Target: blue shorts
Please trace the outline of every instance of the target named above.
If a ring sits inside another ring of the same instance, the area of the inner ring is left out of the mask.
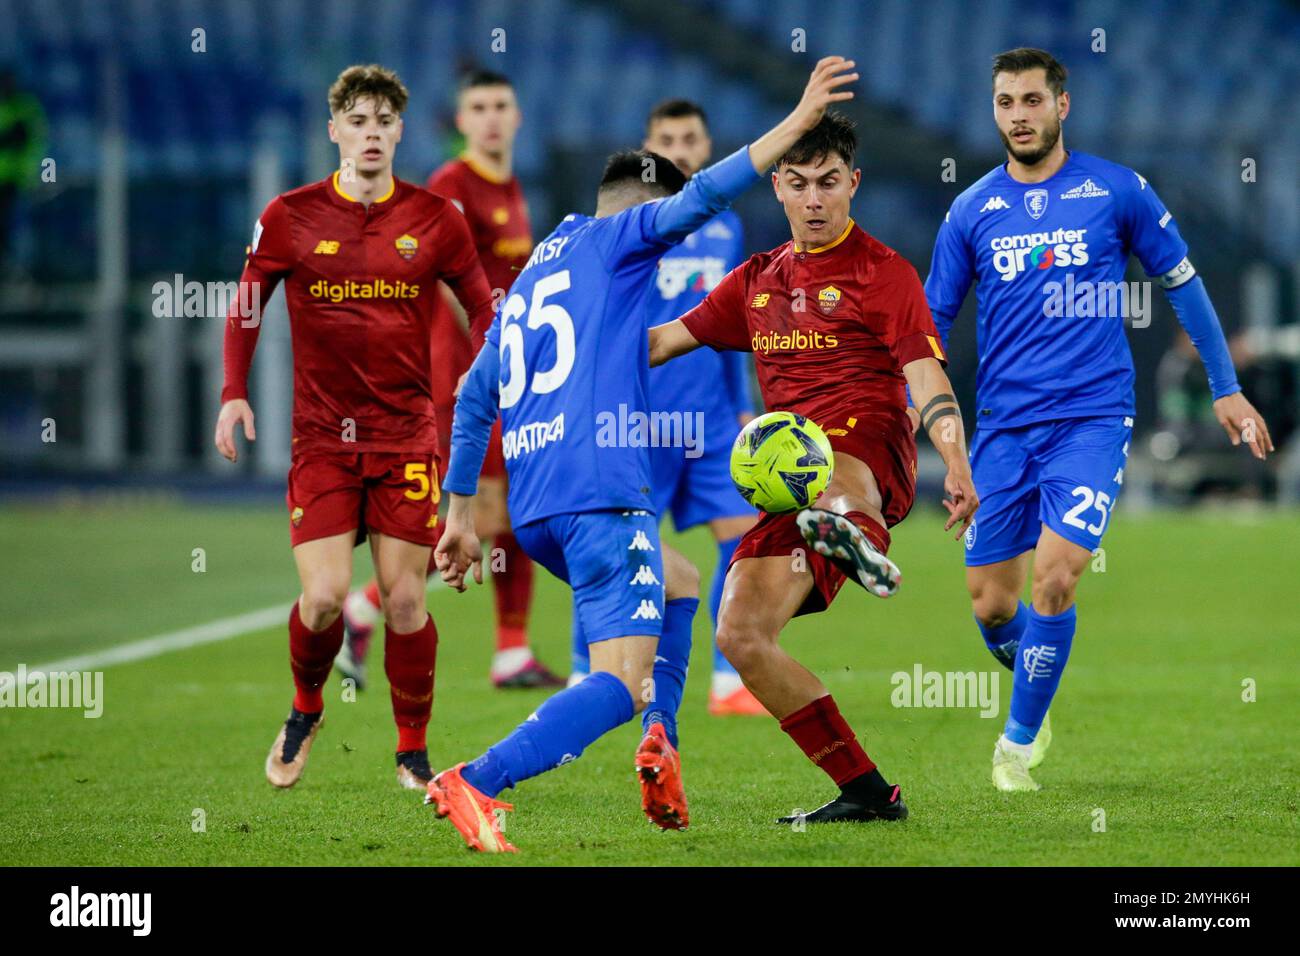
[[[687,452],[695,450],[679,447],[649,448],[652,471],[652,500],[660,517],[671,511],[675,529],[679,532],[716,519],[755,515],[755,511],[738,492],[730,476],[730,457],[732,446],[741,428],[735,418],[723,411],[704,412],[704,433],[697,457],[687,457]]]
[[[1111,511],[1120,494],[1132,430],[1132,419],[1123,415],[1050,421],[1017,428],[992,430],[978,429],[971,444],[971,466],[980,507],[965,537],[966,566],[988,565],[1009,559],[1035,548],[1043,524],[1068,540],[1093,552],[1099,545]]]
[[[537,520],[514,529],[516,539],[530,557],[573,588],[573,612],[589,643],[631,635],[661,635],[664,609],[663,562],[656,515],[645,510],[623,511],[618,510],[563,514]]]

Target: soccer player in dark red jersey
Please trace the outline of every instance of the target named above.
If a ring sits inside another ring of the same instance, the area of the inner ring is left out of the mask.
[[[303,591],[289,617],[290,664],[296,689],[291,711],[266,760],[266,777],[275,786],[291,787],[301,775],[324,712],[321,690],[345,636],[341,610],[352,575],[352,550],[368,535],[385,615],[385,666],[397,730],[397,777],[404,787],[421,788],[431,779],[424,736],[432,707],[437,633],[426,606],[424,577],[438,536],[439,446],[430,376],[430,331],[441,279],[453,289],[475,324],[492,321],[492,297],[464,218],[449,201],[393,177],[392,166],[408,95],[395,73],[374,65],[348,67],[329,90],[329,136],[339,147],[340,169],[328,178],[275,197],[258,219],[236,302],[228,315],[224,342],[225,380],[214,442],[225,457],[236,461],[235,427],[242,424],[247,440],[256,437],[246,382],[260,326],[260,312],[245,318],[243,302],[264,303],[283,281],[291,326],[294,367],[293,449],[287,496],[290,538]]]
[[[779,634],[793,616],[825,610],[848,576],[882,598],[896,591],[901,573],[886,556],[892,527],[911,510],[915,489],[916,447],[905,395],[906,384],[923,425],[946,464],[947,528],[963,533],[978,505],[971,478],[959,409],[943,367],[944,358],[917,273],[905,259],[858,227],[848,215],[862,172],[852,166],[857,142],[851,121],[831,111],[779,161],[771,181],[790,223],[793,241],[751,258],[727,276],[701,304],[677,320],[650,330],[650,362],[656,365],[700,346],[753,352],[762,395],[769,410],[790,410],[820,424],[835,452],[833,480],[813,507],[794,514],[765,514],[738,544],[726,576],[716,640],[747,686],[811,760],[841,788],[839,797],[811,813],[783,818],[782,822],[833,822],[904,818],[907,812],[898,787],[887,783],[857,740],[823,683],[779,646]]]
[[[456,124],[465,141],[464,153],[433,172],[426,185],[429,190],[452,201],[464,214],[496,303],[502,301],[532,250],[530,222],[520,182],[512,172],[513,145],[522,117],[510,79],[498,73],[478,69],[464,75],[458,90]],[[538,661],[529,646],[526,627],[533,586],[533,565],[512,534],[506,503],[506,477],[499,425],[493,433],[476,500],[476,528],[494,543],[492,562],[497,621],[496,649],[489,674],[498,688],[557,687],[565,682]],[[448,459],[456,383],[483,342],[486,327],[469,327],[464,310],[450,294],[444,294],[436,309],[433,334],[434,398],[444,465]],[[339,668],[364,683],[364,660],[372,629],[379,616],[378,592],[373,580],[367,587],[350,594],[343,610],[348,637],[339,658]]]

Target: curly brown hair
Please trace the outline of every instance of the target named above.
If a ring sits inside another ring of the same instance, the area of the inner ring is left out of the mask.
[[[395,72],[376,64],[350,66],[342,71],[329,90],[328,100],[331,113],[338,114],[349,110],[362,98],[373,98],[377,104],[387,103],[398,115],[404,112],[409,98],[408,91]]]

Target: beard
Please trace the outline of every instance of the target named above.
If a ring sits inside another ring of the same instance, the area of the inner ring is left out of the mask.
[[[1059,140],[1061,132],[1061,124],[1059,118],[1054,118],[1050,125],[1043,129],[1041,145],[1029,147],[1018,147],[999,127],[999,135],[1007,151],[1020,163],[1027,166],[1035,166],[1051,153]]]

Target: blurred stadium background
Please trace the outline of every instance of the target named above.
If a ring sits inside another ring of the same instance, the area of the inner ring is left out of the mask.
[[[851,110],[860,123],[864,185],[855,203],[856,220],[926,272],[934,233],[952,197],[1001,159],[990,111],[988,65],[993,52],[1024,43],[1048,47],[1070,67],[1073,104],[1065,142],[1142,170],[1176,214],[1230,337],[1245,386],[1282,444],[1296,425],[1300,223],[1300,130],[1293,90],[1300,85],[1300,11],[1295,4],[1203,2],[1037,4],[823,0],[638,0],[510,2],[281,0],[270,6],[209,0],[0,0],[0,61],[12,73],[0,107],[4,227],[0,258],[0,459],[5,497],[72,487],[139,483],[178,493],[278,493],[287,467],[290,358],[282,304],[274,307],[253,374],[260,441],[236,470],[220,461],[209,441],[219,392],[221,315],[156,318],[154,283],[234,281],[255,216],[274,193],[325,176],[338,160],[326,136],[324,90],[345,64],[378,60],[398,71],[412,92],[397,175],[418,182],[457,149],[451,96],[458,73],[471,63],[506,72],[517,85],[526,120],[515,151],[538,239],[568,210],[591,208],[593,179],[609,150],[639,143],[649,106],[667,96],[692,97],[708,109],[718,156],[782,114],[802,86],[810,58],[831,52],[854,56],[864,74]],[[1202,373],[1161,295],[1153,323],[1129,334],[1138,367],[1139,433],[1123,506],[1184,503],[1206,493],[1293,502],[1300,498],[1300,444],[1263,467],[1230,452],[1211,416]],[[739,204],[751,252],[788,238],[778,205],[758,189]],[[953,333],[954,377],[968,411],[974,379],[972,314]],[[955,182],[941,177],[945,159],[955,160]]]

